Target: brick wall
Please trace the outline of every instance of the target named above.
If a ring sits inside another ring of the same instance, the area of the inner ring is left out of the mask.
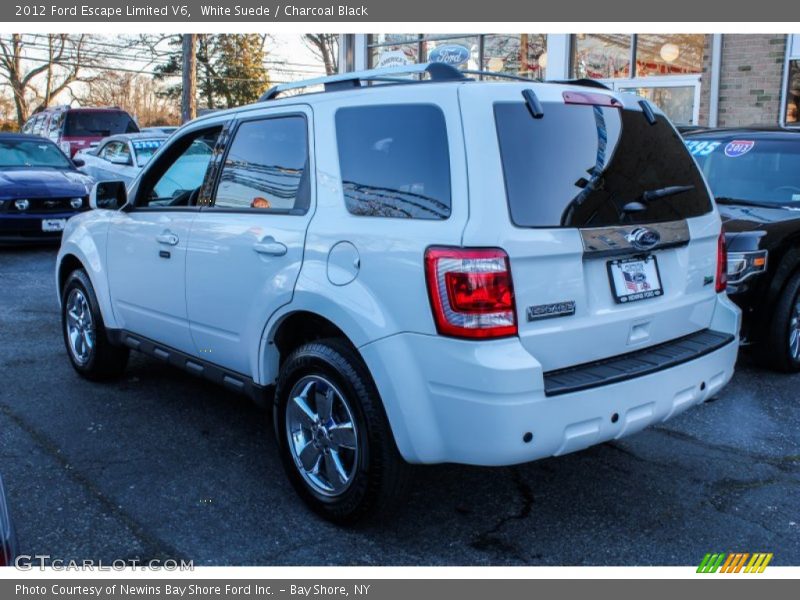
[[[698,125],[709,126],[709,121],[710,91],[711,85],[711,64],[712,42],[713,37],[710,34],[705,36],[705,40],[703,54],[703,69],[700,80],[701,86],[700,99],[699,116]]]
[[[736,126],[754,124],[777,124],[779,120],[781,92],[786,48],[786,36],[767,34],[725,34],[722,40],[722,52],[719,107],[719,126]],[[705,88],[710,88],[710,82],[704,73],[703,90],[704,95],[708,93]],[[701,104],[701,123],[707,123],[707,102],[706,105],[706,120],[703,121]],[[708,65],[710,71],[710,56]]]

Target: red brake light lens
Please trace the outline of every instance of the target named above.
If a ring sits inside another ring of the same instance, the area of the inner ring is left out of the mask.
[[[500,249],[438,248],[428,248],[425,257],[426,277],[434,317],[439,333],[457,337],[486,339],[517,335],[517,329],[513,288],[508,255]]]
[[[715,288],[717,293],[724,292],[727,288],[727,253],[725,235],[724,229],[718,239],[717,263],[716,274],[716,280]]]

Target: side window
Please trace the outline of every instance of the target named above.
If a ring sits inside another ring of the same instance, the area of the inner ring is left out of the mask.
[[[121,153],[122,149],[123,143],[119,141],[113,141],[106,144],[101,150],[98,154],[99,157],[104,159],[108,161],[111,161],[113,157],[117,156]]]
[[[49,124],[47,134],[49,138],[56,140],[60,137],[62,127],[64,120],[65,114],[66,113],[62,112],[52,114]]]
[[[449,150],[445,121],[442,111],[437,106],[418,104],[353,107],[339,109],[336,114],[337,143],[345,203],[349,213],[362,216],[428,219],[447,219],[451,211],[451,192]]]
[[[136,206],[153,208],[164,207],[191,207],[196,206],[199,194],[222,127],[217,127],[188,133],[175,140],[144,173],[137,195]]]
[[[45,114],[40,114],[35,117],[32,128],[31,133],[34,135],[42,135],[42,129],[43,123],[45,119]]]
[[[30,117],[26,122],[22,128],[21,133],[26,134],[30,134],[32,130],[34,122],[36,117]]]
[[[301,116],[287,116],[242,122],[236,130],[223,164],[214,203],[216,208],[250,209],[305,213],[309,206],[310,194],[308,167],[308,151],[306,119]]]

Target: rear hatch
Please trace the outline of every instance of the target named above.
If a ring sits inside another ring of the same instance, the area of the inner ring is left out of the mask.
[[[135,122],[127,112],[121,110],[105,109],[75,109],[67,112],[63,131],[62,142],[69,142],[72,156],[79,150],[87,148],[108,136],[120,134],[135,133],[139,131],[138,127]]]
[[[463,236],[464,246],[500,247],[510,258],[520,339],[528,351],[549,371],[616,356],[685,336],[709,327],[715,303],[715,281],[720,223],[701,173],[669,121],[655,109],[644,113],[636,97],[593,88],[539,84],[485,84],[459,87],[470,180],[470,219]],[[526,102],[523,91],[534,91],[534,103]]]

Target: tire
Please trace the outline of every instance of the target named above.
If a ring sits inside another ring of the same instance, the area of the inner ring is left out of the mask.
[[[296,491],[311,509],[330,521],[341,524],[352,524],[395,509],[405,496],[412,469],[401,457],[397,448],[377,390],[363,361],[348,344],[338,339],[324,339],[303,345],[292,353],[282,365],[276,388],[274,410],[274,425],[281,458],[286,474]],[[326,416],[326,404],[331,407]],[[301,409],[298,399],[305,405]]]
[[[774,306],[773,314],[766,337],[761,349],[759,362],[771,369],[788,373],[800,372],[800,271],[791,277]]]
[[[74,271],[68,276],[62,292],[61,313],[63,336],[68,356],[73,367],[80,375],[90,380],[99,381],[117,378],[124,372],[129,356],[128,348],[114,345],[109,341],[97,299],[91,282],[85,271],[79,269]]]

